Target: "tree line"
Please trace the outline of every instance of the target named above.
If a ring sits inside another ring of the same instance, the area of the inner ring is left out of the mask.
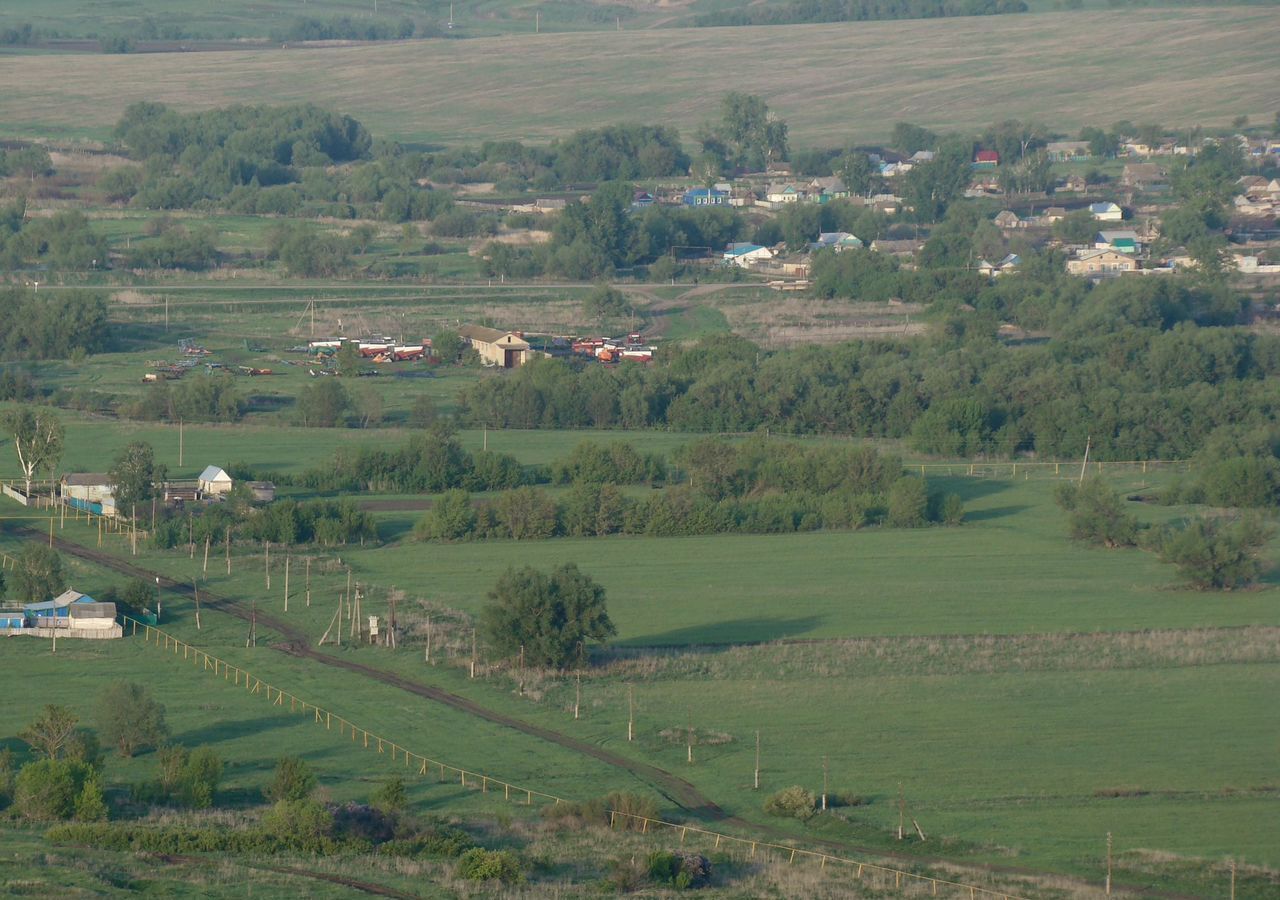
[[[918,527],[931,522],[960,523],[964,509],[958,497],[930,496],[925,479],[905,476],[899,460],[881,455],[871,448],[837,445],[818,447],[759,439],[736,444],[708,437],[688,445],[675,456],[684,482],[638,499],[621,491],[607,469],[580,470],[571,490],[558,497],[529,486],[504,491],[491,501],[475,505],[465,489],[448,490],[414,527],[419,540],[544,539],[559,536],[601,536],[611,534],[639,534],[663,536],[729,533],[783,533],[884,524],[896,527]],[[589,447],[580,457],[600,454]]]
[[[703,27],[778,25],[989,15],[1026,12],[1029,6],[1022,0],[894,0],[886,3],[881,0],[792,0],[792,2],[774,5],[754,5],[742,8],[701,14],[694,18],[695,25]]]

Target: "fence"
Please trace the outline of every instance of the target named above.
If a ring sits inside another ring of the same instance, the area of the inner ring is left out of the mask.
[[[270,705],[282,707],[287,699],[290,711],[302,715],[311,713],[314,723],[332,731],[336,725],[339,737],[349,735],[353,744],[390,756],[392,762],[403,758],[405,769],[426,777],[437,772],[439,782],[457,780],[460,785],[488,793],[502,791],[504,799],[531,805],[536,800],[555,805],[571,802],[563,798],[417,754],[383,736],[373,733],[326,709],[260,680],[248,671],[216,657],[159,628],[124,615],[121,620],[134,636],[142,627],[144,640],[160,649],[191,662],[200,672],[209,672],[252,694],[264,696]],[[770,852],[792,864],[798,859],[816,861],[823,870],[829,864],[848,866],[859,879],[869,874],[893,880],[898,890],[908,885],[929,889],[935,897],[940,888],[967,894],[973,900],[979,897],[1018,900],[1026,899],[1007,892],[904,870],[820,851],[722,833],[686,823],[677,823],[618,810],[609,810],[611,829],[629,822],[644,834],[663,830],[679,834],[682,846],[690,834],[716,847],[733,847],[746,851],[751,858]]]

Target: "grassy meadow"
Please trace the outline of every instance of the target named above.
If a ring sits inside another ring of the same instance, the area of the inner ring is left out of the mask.
[[[718,115],[718,97],[729,89],[760,94],[787,122],[796,145],[885,139],[896,121],[908,120],[936,129],[972,127],[999,119],[1047,120],[1066,131],[1125,118],[1176,125],[1225,125],[1241,113],[1262,121],[1274,112],[1272,49],[1280,39],[1280,26],[1271,6],[1089,12],[756,28],[694,29],[529,35],[308,50],[283,49],[133,56],[24,54],[0,56],[0,116],[10,135],[105,138],[127,104],[147,99],[189,110],[231,104],[313,100],[357,116],[379,137],[424,144],[506,139],[545,142],[589,123],[662,122],[688,133]]]
[[[289,623],[317,640],[329,623],[349,565],[366,595],[365,612],[385,616],[389,590],[401,591],[398,616],[411,635],[399,651],[347,645],[329,652],[455,692],[492,709],[670,771],[691,782],[729,812],[807,839],[896,851],[897,784],[930,840],[906,850],[1094,877],[1105,832],[1115,833],[1122,883],[1182,890],[1208,876],[1204,864],[1178,875],[1152,861],[1154,852],[1278,865],[1274,750],[1280,727],[1268,701],[1279,689],[1274,568],[1260,590],[1209,595],[1180,588],[1172,570],[1145,552],[1090,550],[1067,542],[1049,480],[954,479],[944,485],[965,495],[969,521],[961,528],[693,538],[634,538],[382,546],[313,553],[312,607],[305,606],[301,554],[293,558]],[[166,627],[287,689],[340,710],[415,749],[575,798],[600,793],[619,773],[551,745],[466,718],[441,706],[311,663],[262,651],[275,637],[263,631],[257,651],[243,648],[245,624],[207,609],[198,632],[189,598],[165,599]],[[545,673],[518,674],[481,659],[481,678],[468,679],[469,621],[506,565],[545,567],[573,560],[606,587],[619,638],[583,681],[581,719],[573,720],[574,683]],[[215,553],[206,588],[284,617],[282,551],[273,549],[271,591],[266,590],[261,551],[241,547],[230,577]],[[819,790],[823,756],[830,766],[832,791],[862,799],[805,825],[762,816],[762,795],[795,783]],[[123,536],[110,535],[104,546],[130,561],[183,582],[200,573],[202,555],[141,549],[134,559]],[[135,640],[91,651],[120,657],[120,669],[155,670]],[[1181,515],[1185,509],[1131,504],[1143,520],[1155,522]],[[763,733],[762,789],[751,790],[755,729]],[[1117,477],[1126,492],[1158,486],[1167,475]],[[637,741],[626,742],[627,685],[632,685],[637,709]],[[435,666],[423,663],[426,614],[434,616]],[[97,531],[69,521],[63,534],[93,546]],[[685,733],[695,731],[695,765],[686,764]],[[180,692],[201,680],[183,675],[171,687]],[[527,460],[543,451],[530,445],[517,453]],[[452,795],[431,808],[454,808]],[[317,752],[332,752],[313,734]]]

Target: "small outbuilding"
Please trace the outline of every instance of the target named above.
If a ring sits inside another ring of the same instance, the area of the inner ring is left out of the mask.
[[[231,492],[233,485],[233,479],[220,467],[210,465],[203,470],[197,479],[199,491],[206,496],[218,496]]]
[[[254,481],[246,483],[249,489],[255,502],[269,503],[275,499],[276,487],[273,482],[267,481]]]

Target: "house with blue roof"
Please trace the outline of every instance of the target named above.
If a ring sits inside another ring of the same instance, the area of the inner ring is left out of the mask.
[[[829,249],[838,252],[849,249],[858,249],[863,247],[864,243],[854,235],[846,232],[832,232],[828,233],[820,233],[817,241],[811,243],[810,248],[814,251]]]
[[[692,207],[715,206],[725,206],[729,204],[729,192],[713,188],[700,187],[687,190],[683,196],[682,201],[684,205]]]

